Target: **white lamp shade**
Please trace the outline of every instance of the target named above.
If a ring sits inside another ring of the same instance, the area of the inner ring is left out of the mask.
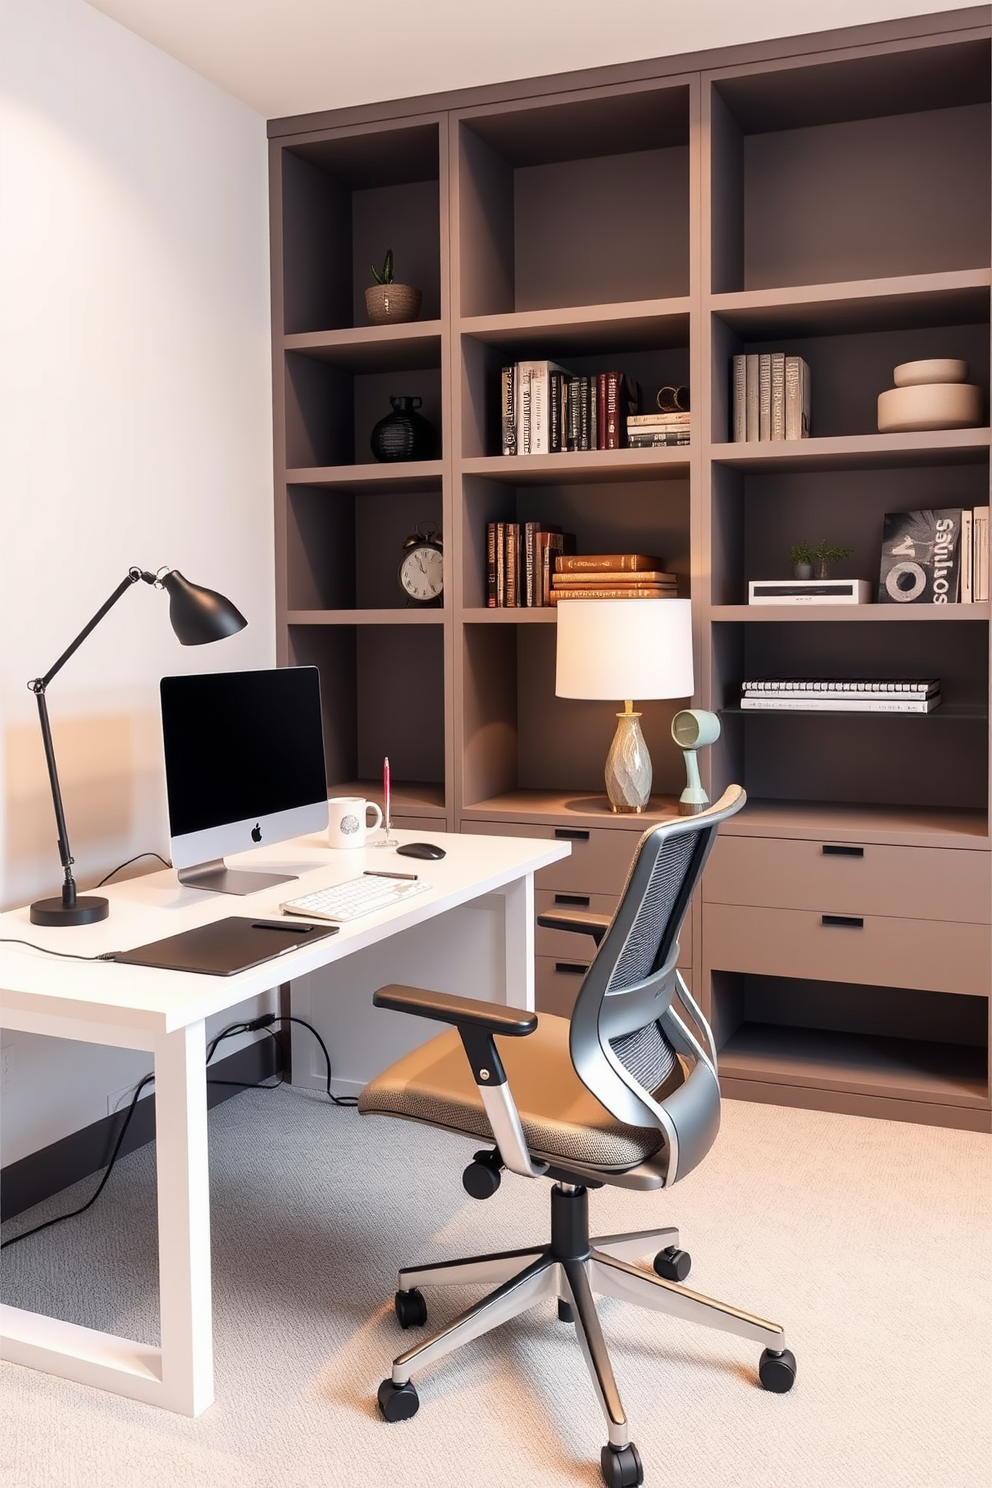
[[[632,599],[602,600],[567,598],[557,604],[557,650],[556,695],[569,698],[609,700],[640,700],[690,697],[694,689],[690,601],[686,599]]]

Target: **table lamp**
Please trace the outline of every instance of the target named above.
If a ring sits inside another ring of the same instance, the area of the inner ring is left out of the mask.
[[[693,694],[693,675],[690,601],[681,599],[617,599],[601,600],[570,598],[558,602],[556,694],[562,697],[624,701],[624,713],[617,713],[618,725],[605,765],[606,791],[614,813],[640,813],[649,802],[653,767],[640,725],[641,714],[633,710],[633,699],[685,698]]]
[[[67,835],[46,699],[47,686],[79,646],[123,594],[139,580],[165,591],[170,599],[169,621],[182,645],[197,645],[224,638],[243,629],[248,623],[231,601],[214,591],[192,584],[177,570],[161,570],[155,574],[135,568],[130,569],[125,578],[44,676],[30,681],[27,685],[36,696],[58,832],[58,843],[64,878],[61,896],[37,901],[30,908],[30,923],[52,926],[81,925],[105,919],[109,912],[109,900],[96,896],[78,897],[72,870],[73,861]]]

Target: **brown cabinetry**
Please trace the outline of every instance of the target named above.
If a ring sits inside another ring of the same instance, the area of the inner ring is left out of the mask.
[[[990,301],[989,8],[978,7],[833,32],[272,122],[277,609],[280,661],[321,667],[330,788],[376,795],[383,754],[392,760],[396,822],[469,831],[572,835],[573,856],[541,878],[538,891],[613,905],[642,827],[672,811],[685,774],[669,725],[682,700],[642,705],[658,795],[643,820],[611,819],[601,790],[613,708],[554,696],[555,609],[488,609],[484,585],[486,523],[541,521],[574,533],[579,550],[658,552],[694,604],[697,705],[721,712],[723,736],[700,763],[712,796],[733,780],[745,786],[749,803],[721,837],[683,940],[683,959],[717,1031],[724,1088],[733,1095],[989,1128],[989,604],[748,607],[748,580],[788,576],[788,546],[821,538],[853,550],[835,576],[876,580],[882,519],[888,510],[989,504],[989,426],[878,434],[875,401],[900,361],[963,357],[988,406]],[[692,445],[504,458],[499,423],[500,368],[528,357],[551,359],[578,375],[620,369],[642,385],[645,408],[665,382],[691,387]],[[740,681],[771,676],[940,676],[943,703],[928,716],[743,713]],[[731,358],[773,350],[804,357],[812,374],[812,437],[799,441],[731,441]],[[373,426],[397,394],[417,395],[441,439],[435,459],[379,465],[368,443]],[[443,529],[445,586],[441,608],[408,608],[395,578],[404,537],[426,521]],[[369,263],[393,248],[398,278],[422,288],[423,311],[411,325],[369,326],[363,310]],[[540,933],[537,949],[540,1005],[567,1010],[591,946]]]

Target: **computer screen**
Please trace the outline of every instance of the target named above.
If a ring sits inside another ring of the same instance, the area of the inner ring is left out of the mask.
[[[319,680],[315,666],[164,677],[160,682],[160,694],[172,861],[183,883],[224,892],[247,893],[288,878],[286,874],[232,873],[222,861],[224,856],[327,828],[328,815]]]

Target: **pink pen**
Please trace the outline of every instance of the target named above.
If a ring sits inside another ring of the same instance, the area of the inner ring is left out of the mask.
[[[390,769],[388,757],[384,757],[383,771],[384,823],[388,837],[391,825],[391,798]]]

